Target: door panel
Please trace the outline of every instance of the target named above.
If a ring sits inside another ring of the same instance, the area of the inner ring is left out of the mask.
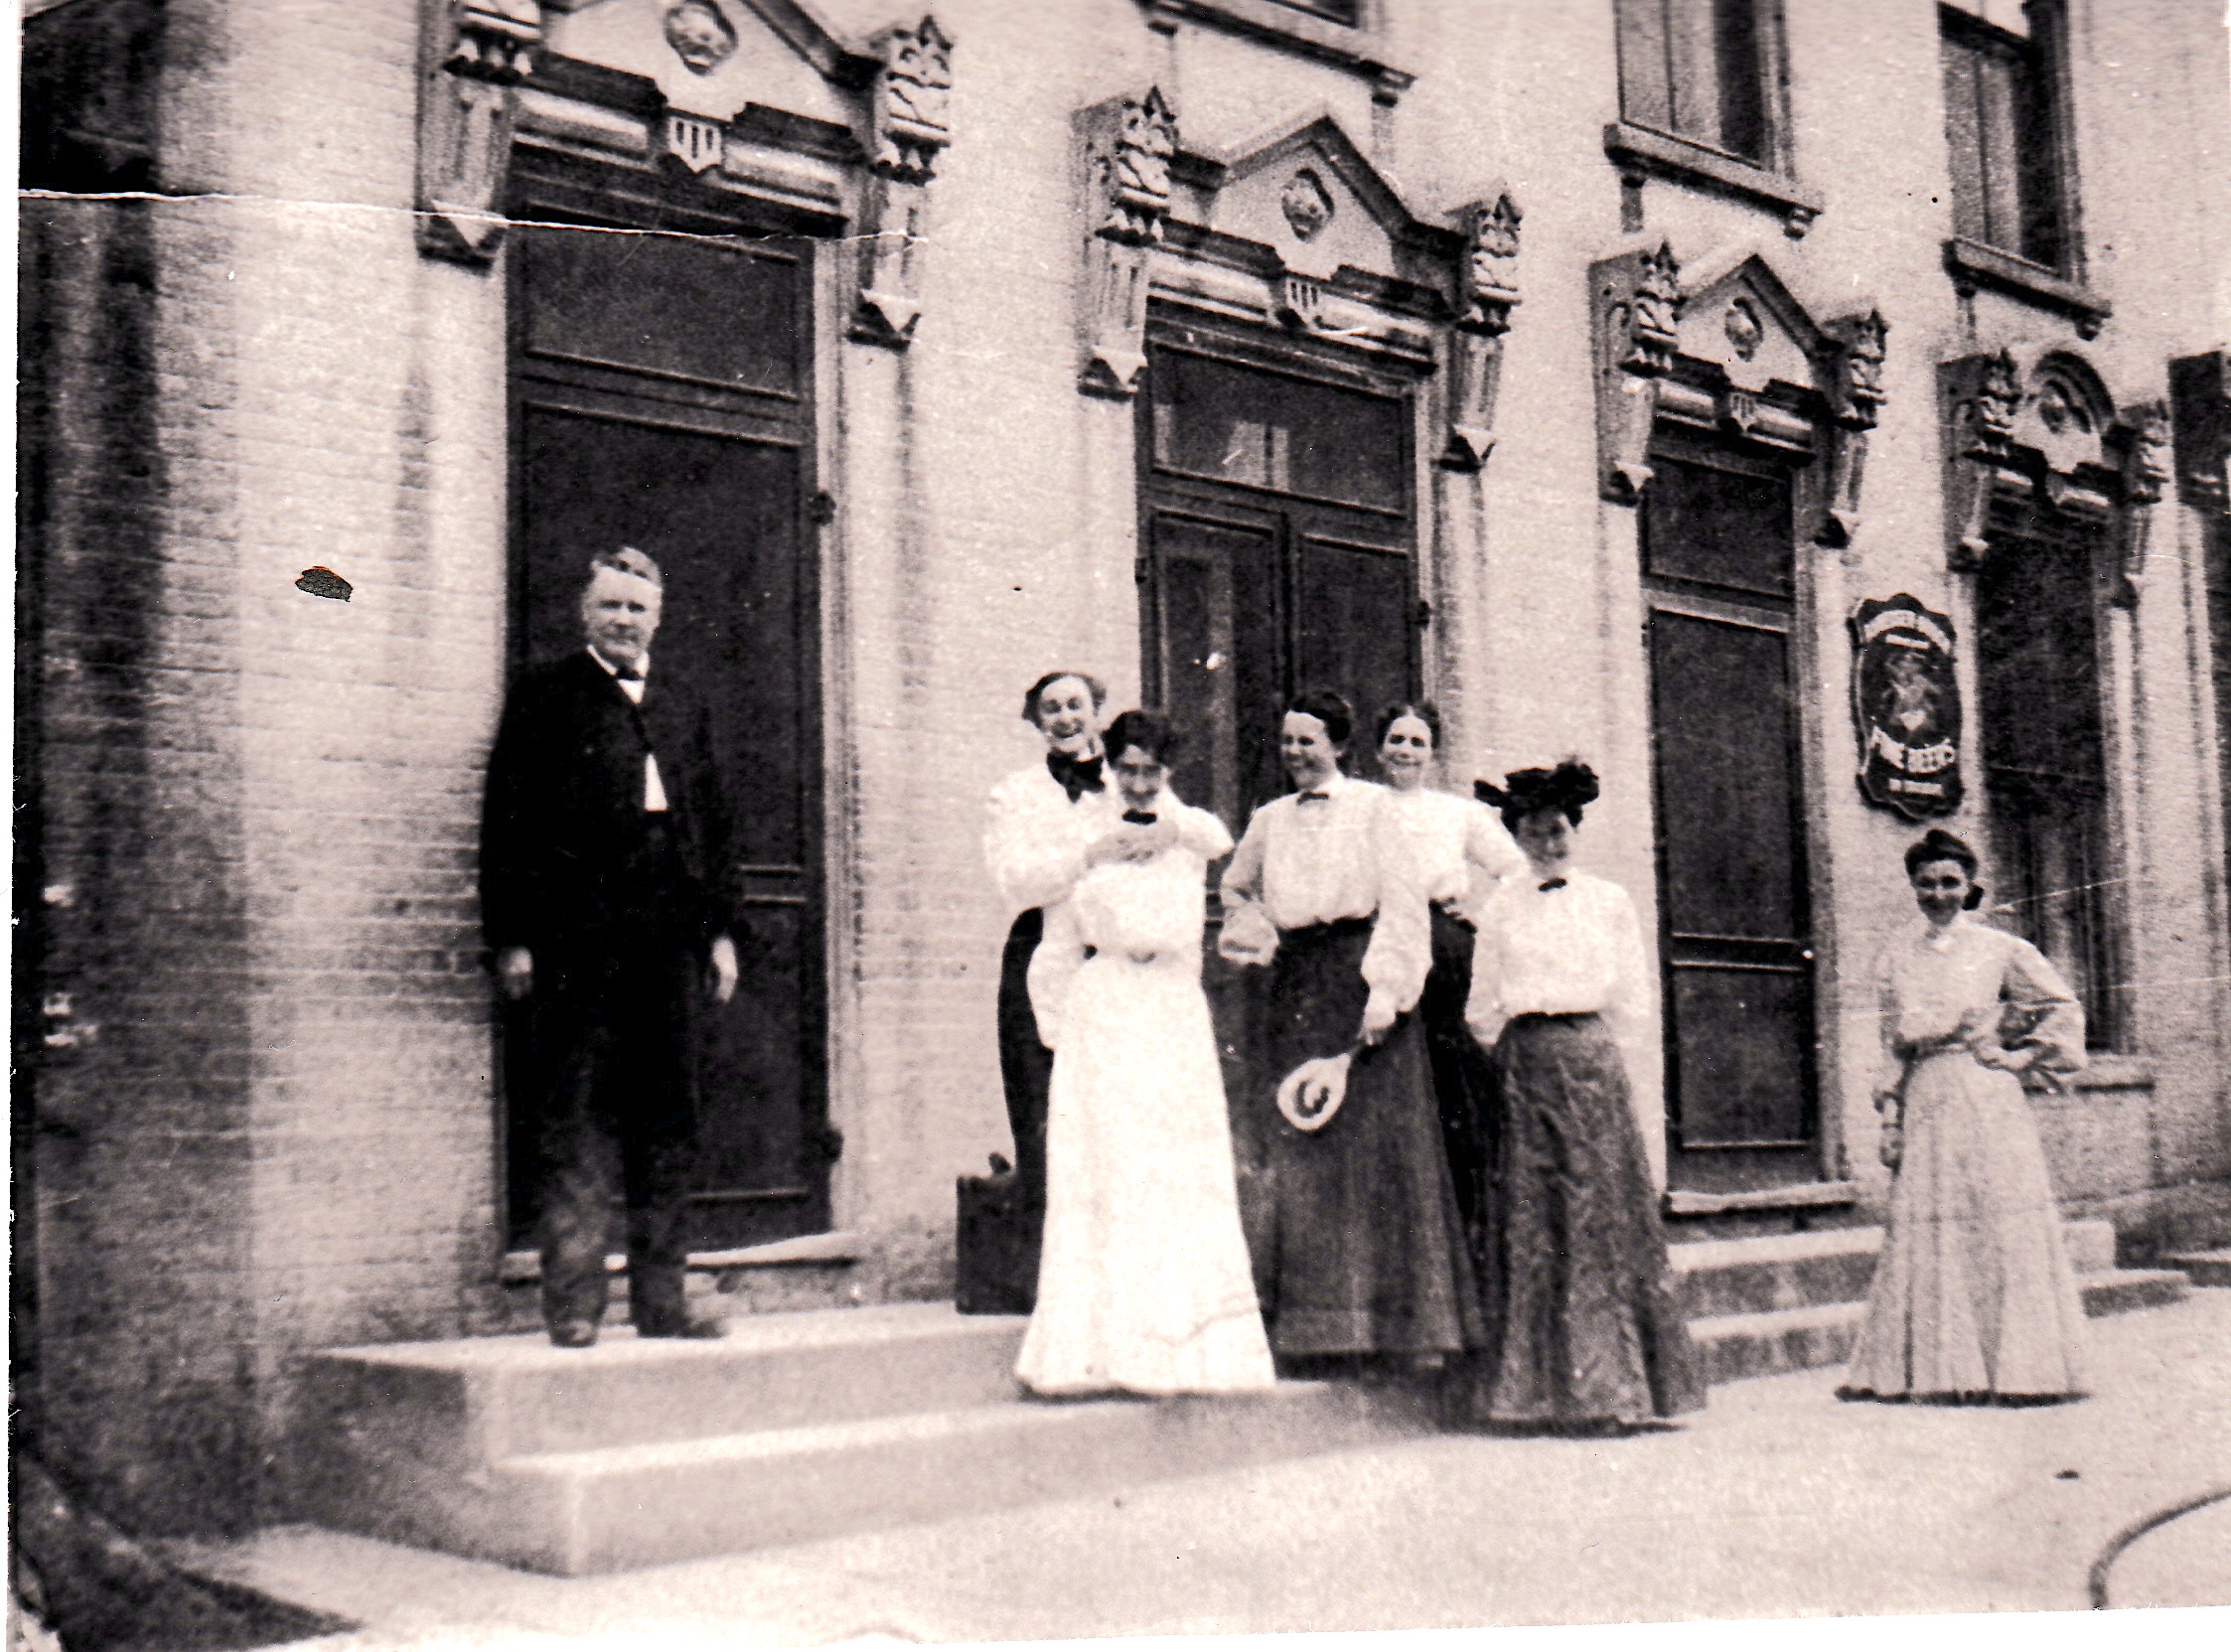
[[[663,624],[653,647],[653,677],[686,681],[709,709],[718,780],[734,821],[741,979],[731,1003],[707,1012],[700,1051],[700,1126],[690,1248],[724,1250],[827,1227],[819,809],[818,619],[805,425],[770,415],[768,389],[782,384],[802,350],[804,261],[659,237],[588,235],[531,230],[519,290],[523,350],[515,360],[515,656],[522,662],[555,658],[581,647],[578,596],[590,554],[625,543],[658,560],[667,580]],[[533,1056],[513,1026],[506,1054],[514,1237],[532,1230]],[[705,328],[700,318],[717,299],[731,318],[759,307],[758,342],[736,344],[741,327]],[[687,415],[673,403],[671,375],[744,386],[731,396],[704,387]]]
[[[1644,540],[1665,1006],[1670,1180],[1675,1187],[1711,1191],[1762,1189],[1817,1179],[1816,1031],[1799,729],[1791,654],[1791,517],[1787,480],[1660,458],[1645,504]]]
[[[1190,736],[1174,770],[1177,795],[1217,814],[1237,836],[1255,808],[1281,789],[1272,729],[1277,700],[1273,646],[1278,618],[1275,524],[1264,519],[1251,524],[1159,511],[1151,519],[1149,538],[1158,571],[1155,590],[1161,695],[1164,707]]]
[[[1297,686],[1333,685],[1352,699],[1358,724],[1349,767],[1351,773],[1371,773],[1369,750],[1371,725],[1380,708],[1413,693],[1414,597],[1411,559],[1404,554],[1305,535],[1299,544],[1296,668]]]

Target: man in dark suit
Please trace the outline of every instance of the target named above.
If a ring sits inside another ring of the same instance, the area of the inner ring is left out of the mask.
[[[542,1306],[551,1341],[564,1348],[592,1345],[605,1308],[606,1241],[616,1162],[626,1199],[630,1305],[641,1336],[717,1338],[720,1321],[692,1318],[684,1304],[685,1220],[695,1122],[695,1018],[706,995],[725,1003],[736,987],[729,830],[704,709],[679,682],[650,676],[650,645],[662,618],[663,576],[645,553],[628,547],[593,557],[581,610],[587,648],[525,674],[510,693],[489,766],[482,843],[483,920],[504,994],[530,1003],[533,1073],[544,1087],[539,1147]]]

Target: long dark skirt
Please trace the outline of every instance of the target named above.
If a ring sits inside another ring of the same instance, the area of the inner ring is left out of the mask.
[[[1493,1193],[1497,1215],[1483,1272],[1490,1339],[1459,1396],[1458,1416],[1472,1422],[1549,1425],[1635,1423],[1701,1409],[1706,1400],[1701,1365],[1677,1297],[1623,1061],[1600,1015],[1519,1015],[1508,1024],[1495,1050],[1504,1119]]]
[[[1477,1291],[1449,1175],[1419,1018],[1405,1014],[1385,1042],[1354,1056],[1344,1105],[1318,1132],[1297,1131],[1274,1115],[1275,1084],[1305,1059],[1338,1055],[1352,1043],[1368,996],[1360,967],[1372,933],[1372,920],[1346,920],[1282,933],[1272,969],[1259,1106],[1272,1113],[1267,1168],[1271,1211],[1254,1226],[1259,1292],[1275,1351],[1285,1356],[1453,1353],[1478,1344],[1481,1328]]]
[[[998,1046],[1005,1102],[1015,1149],[1018,1186],[1032,1207],[1042,1209],[1045,1183],[1045,1135],[1053,1053],[1040,1039],[1028,987],[1028,970],[1043,933],[1043,911],[1033,907],[1016,916],[1003,949],[997,1000]]]
[[[1482,1261],[1486,1231],[1491,1219],[1487,1194],[1494,1161],[1498,1116],[1492,1065],[1466,1023],[1475,936],[1474,926],[1436,906],[1432,914],[1432,966],[1418,1002],[1454,1192],[1476,1266]]]

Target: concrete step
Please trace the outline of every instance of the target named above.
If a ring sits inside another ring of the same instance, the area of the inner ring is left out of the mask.
[[[2183,1300],[2192,1286],[2187,1275],[2174,1269],[2153,1270],[2111,1270],[2078,1274],[2078,1281],[2088,1317],[2105,1317]]]
[[[944,1412],[889,1415],[842,1423],[506,1459],[469,1480],[453,1476],[325,1513],[328,1525],[558,1576],[590,1576],[1109,1491],[1133,1485],[1415,1435],[1432,1426],[1426,1401],[1404,1390],[1288,1382],[1269,1395],[1165,1401],[1008,1402]]]
[[[2171,1267],[2183,1273],[2194,1287],[2231,1288],[2231,1248],[2210,1251],[2179,1253],[2162,1259]]]
[[[325,1431],[389,1438],[430,1461],[485,1464],[516,1456],[640,1444],[922,1411],[944,1411],[1014,1398],[1012,1371],[1025,1324],[1021,1318],[963,1317],[948,1304],[898,1305],[735,1317],[717,1343],[639,1339],[626,1328],[608,1329],[594,1348],[562,1351],[537,1335],[334,1350],[312,1359],[303,1389]]]
[[[1884,1236],[1880,1227],[1859,1227],[1816,1232],[1688,1242],[1668,1248],[1685,1311],[1693,1319],[1712,1319],[1754,1313],[1766,1313],[1863,1299]]]
[[[1847,1360],[1865,1312],[1863,1301],[1844,1301],[1778,1310],[1692,1319],[1689,1327],[1705,1363],[1707,1382],[1715,1385],[1755,1377],[1842,1364]]]

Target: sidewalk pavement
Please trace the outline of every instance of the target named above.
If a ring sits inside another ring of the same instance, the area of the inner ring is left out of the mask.
[[[608,1577],[559,1580],[299,1527],[278,1529],[205,1558],[221,1576],[367,1626],[314,1644],[324,1652],[384,1652],[464,1644],[506,1652],[576,1647],[765,1646],[1669,1621],[1684,1619],[2084,1609],[2095,1562],[2145,1517],[2231,1484],[2231,1290],[2201,1290],[2182,1303],[2093,1323],[2094,1398],[2072,1407],[2008,1410],[1839,1404],[1834,1369],[1753,1380],[1713,1390],[1710,1410],[1673,1430],[1608,1441],[1439,1436],[1136,1488],[1128,1492]],[[2105,1574],[2111,1605],[2231,1605],[2231,1503],[2218,1502],[2131,1542]]]

